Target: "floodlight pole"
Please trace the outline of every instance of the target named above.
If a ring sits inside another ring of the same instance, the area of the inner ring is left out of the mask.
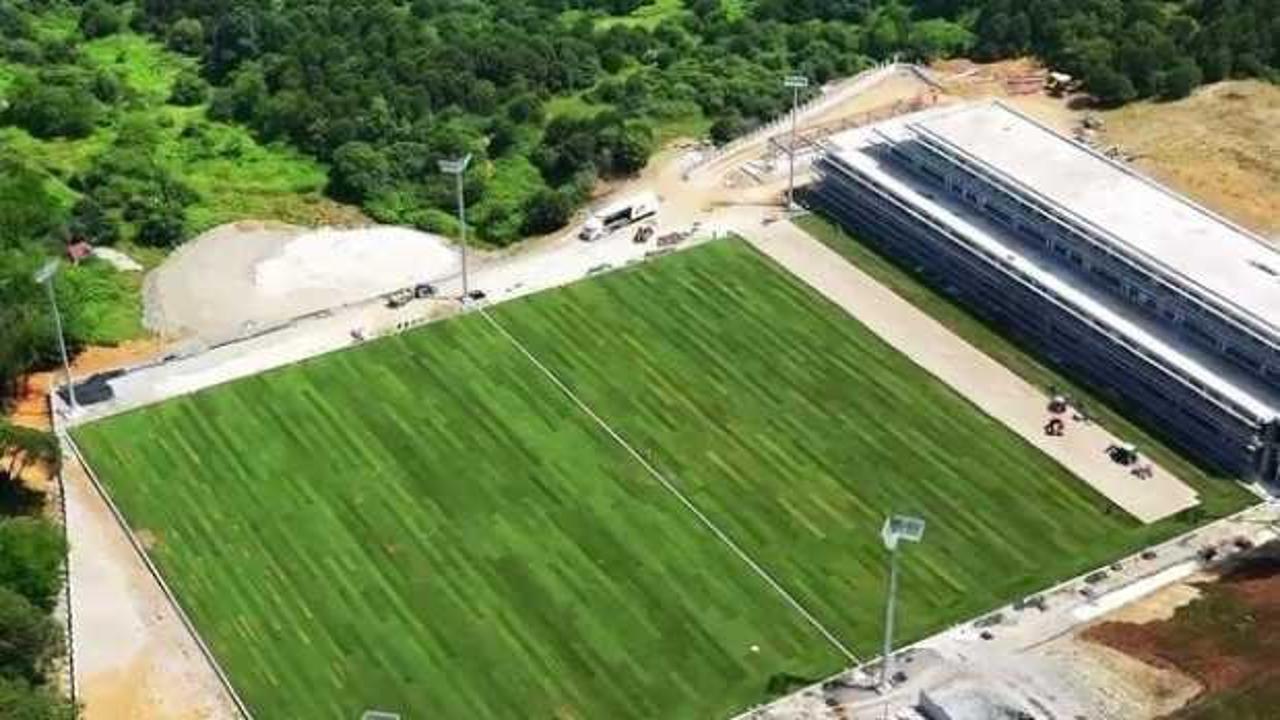
[[[794,75],[787,77],[784,81],[784,86],[793,89],[793,102],[791,110],[791,123],[789,155],[789,179],[786,206],[788,211],[795,209],[794,196],[795,162],[797,125],[799,90],[808,86],[808,80],[805,76]]]
[[[455,182],[458,218],[460,229],[460,240],[462,283],[462,299],[468,298],[469,290],[467,262],[465,200],[463,190],[463,176],[472,158],[472,154],[467,154],[460,158],[453,160],[443,160],[438,163],[442,172],[455,175]]]
[[[887,693],[891,688],[890,664],[895,618],[895,610],[898,579],[898,555],[896,542],[889,550],[889,575],[888,592],[885,613],[885,630],[882,649],[881,676],[878,688],[881,693]]]
[[[57,306],[54,279],[58,269],[58,262],[56,259],[48,262],[35,274],[34,279],[37,283],[42,284],[46,287],[54,320],[60,351],[65,373],[69,400],[72,411],[77,411],[79,407],[75,394],[74,384],[59,311]]]
[[[886,694],[892,689],[891,676],[891,662],[898,578],[898,546],[903,541],[918,542],[922,539],[925,527],[925,521],[919,518],[895,515],[887,518],[881,532],[883,542],[889,553],[889,578],[885,614],[885,627],[882,650],[880,679],[878,689],[880,693]]]

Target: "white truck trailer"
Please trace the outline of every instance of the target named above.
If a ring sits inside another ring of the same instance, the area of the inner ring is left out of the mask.
[[[643,192],[612,203],[591,213],[579,234],[580,239],[588,241],[594,240],[612,231],[655,215],[658,209],[659,199],[653,192]]]

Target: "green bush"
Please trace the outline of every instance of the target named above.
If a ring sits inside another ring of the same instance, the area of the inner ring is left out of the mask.
[[[24,680],[0,678],[0,716],[8,720],[75,720],[77,713],[75,708],[48,688],[41,686],[33,686]]]
[[[62,531],[44,519],[20,517],[0,521],[0,586],[12,589],[36,606],[45,610],[52,609],[62,584],[62,568],[67,549]]]
[[[26,598],[4,586],[0,586],[0,676],[11,679],[22,679],[34,682],[41,680],[51,659],[59,653],[61,648],[61,630],[47,613],[31,604]]]
[[[121,10],[106,0],[89,0],[82,8],[79,24],[79,28],[84,37],[91,39],[103,37],[117,33],[124,27],[124,19]]]
[[[100,112],[98,102],[88,90],[78,85],[70,86],[46,84],[28,78],[19,82],[9,98],[9,106],[4,112],[2,121],[20,126],[36,137],[45,139],[54,137],[83,138],[92,133],[98,120]]]
[[[571,216],[573,207],[571,200],[562,192],[545,188],[532,196],[524,208],[525,221],[522,230],[528,234],[545,234],[564,227]]]
[[[183,106],[193,106],[201,104],[207,99],[209,90],[207,83],[195,72],[190,70],[185,70],[176,76],[169,100],[172,104]]]

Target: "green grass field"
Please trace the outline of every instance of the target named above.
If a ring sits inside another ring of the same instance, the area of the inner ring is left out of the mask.
[[[1193,463],[1148,430],[1127,419],[1121,409],[1112,406],[1105,396],[1093,392],[1024,349],[944,294],[933,289],[924,281],[879,253],[870,245],[819,215],[808,215],[798,220],[797,224],[886,287],[935,319],[971,344],[1036,386],[1068,394],[1087,406],[1092,417],[1115,434],[1139,445],[1143,451],[1191,485],[1200,493],[1203,513],[1216,517],[1227,515],[1256,502],[1256,498],[1227,477]]]
[[[841,665],[834,649],[480,316],[475,314],[79,428],[75,436],[258,717],[352,717],[367,706],[417,717],[703,718],[724,716],[765,699],[781,677],[820,677]],[[902,640],[914,639],[1181,529],[1179,522],[1141,528],[1040,454],[738,241],[726,241],[495,308],[491,313],[826,625],[860,653],[874,654],[883,577],[878,528],[887,511],[917,512],[931,521],[926,543],[910,549],[902,573]]]

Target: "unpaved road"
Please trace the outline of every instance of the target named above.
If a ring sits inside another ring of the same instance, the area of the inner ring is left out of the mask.
[[[148,574],[126,536],[78,463],[68,458],[64,470],[68,531],[73,539],[69,555],[73,644],[79,694],[86,720],[218,720],[237,717],[234,707],[153,578]]]

